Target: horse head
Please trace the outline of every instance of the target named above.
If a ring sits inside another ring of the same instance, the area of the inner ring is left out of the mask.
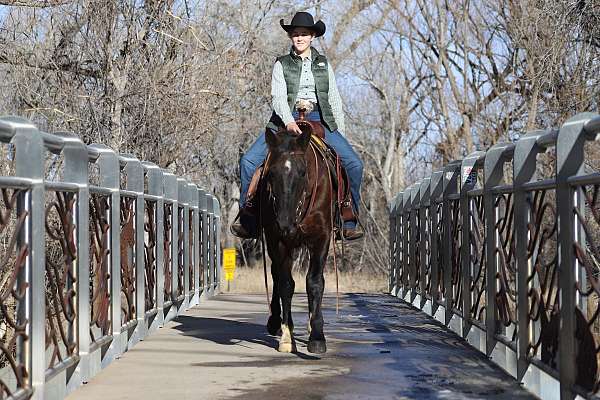
[[[269,203],[272,208],[274,218],[280,233],[284,237],[293,237],[297,234],[300,214],[303,209],[303,202],[309,190],[306,176],[307,172],[307,165],[305,156],[311,139],[311,129],[309,124],[299,124],[302,134],[296,135],[290,133],[283,129],[276,133],[267,129],[265,135],[270,154],[264,177],[269,197]]]

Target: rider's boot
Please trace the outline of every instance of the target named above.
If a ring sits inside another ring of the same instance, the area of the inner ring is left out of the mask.
[[[336,240],[341,240],[343,235],[343,240],[355,240],[363,237],[364,235],[363,231],[357,228],[358,224],[358,217],[352,205],[352,201],[348,197],[351,195],[348,193],[346,200],[341,203],[341,214],[343,222],[343,229],[337,231]]]
[[[350,228],[344,227],[342,233],[344,240],[348,240],[349,241],[359,239],[363,237],[364,236],[364,232],[355,226]]]
[[[246,205],[241,209],[233,223],[230,227],[230,230],[233,235],[243,239],[253,239],[258,237],[258,233],[257,220],[253,207]]]
[[[342,235],[344,240],[349,241],[359,239],[364,236],[364,232],[359,228],[358,228],[356,224],[351,224],[345,223],[343,229],[336,232],[336,240],[342,240]]]

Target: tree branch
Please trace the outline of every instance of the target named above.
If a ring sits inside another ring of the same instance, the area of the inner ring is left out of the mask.
[[[40,8],[53,7],[63,5],[72,2],[72,0],[0,0],[0,5],[25,7]]]

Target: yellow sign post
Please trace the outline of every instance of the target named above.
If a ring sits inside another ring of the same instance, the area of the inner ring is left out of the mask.
[[[225,279],[227,282],[227,289],[229,292],[229,286],[234,277],[234,273],[236,265],[236,248],[224,248],[223,251],[223,269],[225,273]]]

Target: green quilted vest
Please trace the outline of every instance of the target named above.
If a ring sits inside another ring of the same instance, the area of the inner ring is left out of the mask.
[[[320,54],[316,49],[311,47],[312,71],[314,78],[317,99],[322,121],[327,128],[331,131],[337,130],[337,128],[328,96],[329,86],[328,62],[325,56]],[[301,57],[295,55],[292,49],[289,54],[277,58],[277,61],[281,62],[287,87],[288,101],[289,108],[293,111],[294,103],[298,92],[302,66]],[[274,111],[266,128],[274,130],[284,126],[283,121]]]

